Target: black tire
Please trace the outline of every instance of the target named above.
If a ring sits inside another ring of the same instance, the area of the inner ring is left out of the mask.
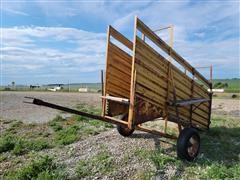
[[[197,130],[193,128],[184,128],[180,133],[178,138],[177,141],[177,154],[179,158],[185,160],[189,161],[193,161],[198,155],[200,147],[200,137]]]
[[[132,135],[132,134],[134,131],[134,129],[129,129],[128,127],[124,127],[119,125],[117,125],[117,129],[120,135],[125,136],[123,137],[127,137],[131,135]],[[127,121],[128,119],[128,115],[121,115],[120,118],[122,120]]]

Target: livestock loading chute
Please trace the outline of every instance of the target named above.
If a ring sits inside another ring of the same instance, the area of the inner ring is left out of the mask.
[[[199,130],[209,130],[211,112],[212,92],[207,90],[212,88],[212,84],[172,48],[147,26],[139,18],[135,17],[134,37],[133,42],[129,40],[111,26],[108,27],[107,38],[106,67],[105,79],[102,72],[102,115],[94,115],[46,102],[42,100],[30,97],[33,99],[32,103],[38,105],[44,106],[76,114],[111,123],[116,124],[118,132],[124,136],[129,136],[136,130],[152,133],[160,136],[177,140],[177,153],[179,158],[191,161],[195,159],[199,153],[200,141]],[[144,126],[144,123],[158,119],[160,121],[165,120],[165,131],[161,131]],[[168,120],[174,123],[178,126],[178,135],[166,133],[167,124]],[[166,57],[166,55],[172,58],[170,62]],[[121,46],[116,45],[116,41],[120,42]],[[121,48],[123,44],[126,48]],[[159,52],[156,48],[159,48]]]

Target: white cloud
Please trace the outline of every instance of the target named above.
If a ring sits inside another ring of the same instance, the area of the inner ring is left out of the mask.
[[[132,1],[130,4],[123,1],[103,1],[85,2],[73,1],[70,3],[66,1],[57,2],[35,1],[30,4],[41,11],[45,16],[47,22],[51,20],[59,22],[66,21],[69,17],[74,18],[77,22],[80,17],[86,21],[93,19],[99,20],[99,25],[111,24],[118,30],[131,39],[133,32],[133,25],[134,15],[138,15],[143,21],[153,29],[154,29],[174,23],[174,49],[194,65],[205,64],[203,65],[213,64],[215,73],[221,75],[222,69],[226,68],[227,77],[235,76],[239,71],[239,2],[230,1],[218,2],[208,2],[204,3],[200,2],[186,1],[179,2],[173,1],[169,2],[163,1]],[[93,33],[101,30],[92,29],[93,32],[85,31],[80,29],[64,27],[42,27],[29,25],[20,27],[2,28],[3,34],[2,38],[3,44],[1,51],[4,56],[4,73],[7,75],[13,75],[19,72],[23,77],[26,70],[26,76],[33,75],[41,77],[45,74],[51,76],[54,71],[56,76],[69,75],[70,76],[74,74],[78,76],[82,72],[94,72],[104,67],[105,45],[106,33]],[[27,3],[9,3],[6,7],[16,13],[25,12]],[[168,30],[158,34],[165,40],[169,42]]]
[[[2,8],[0,9],[8,13],[16,15],[28,16],[30,15],[24,12],[12,9],[6,8]]]
[[[0,51],[3,56],[3,67],[2,72],[5,77],[15,76],[15,74],[20,74],[23,79],[29,79],[29,76],[38,74],[41,76],[44,74],[54,74],[60,78],[65,73],[67,77],[72,74],[80,74],[86,72],[100,71],[103,67],[105,54],[105,34],[99,33],[93,33],[73,28],[51,27],[15,27],[13,28],[2,28],[3,34],[3,46]],[[54,45],[48,45],[52,43]]]

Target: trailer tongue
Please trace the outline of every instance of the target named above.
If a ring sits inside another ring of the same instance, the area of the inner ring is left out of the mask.
[[[37,105],[44,106],[95,119],[115,124],[119,133],[124,136],[130,136],[135,130],[139,130],[159,135],[166,138],[177,139],[177,153],[179,158],[191,161],[197,157],[200,146],[200,137],[197,130],[209,130],[211,114],[212,92],[211,94],[212,84],[208,80],[193,67],[147,26],[141,20],[136,17],[135,19],[134,38],[133,42],[128,39],[109,25],[107,36],[106,71],[105,81],[102,73],[102,116],[95,115],[50,103],[36,98],[26,97],[32,99],[32,103]],[[164,120],[164,132],[146,127],[143,123],[155,120]],[[179,133],[178,137],[167,133],[168,121],[175,123],[178,127]],[[122,46],[117,46],[114,42],[119,41]],[[141,32],[142,38],[138,37]],[[166,53],[162,56],[160,53]]]

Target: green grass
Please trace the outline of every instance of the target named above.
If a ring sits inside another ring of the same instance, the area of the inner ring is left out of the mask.
[[[201,148],[199,156],[195,161],[190,163],[179,160],[176,156],[176,146],[171,144],[167,145],[160,142],[153,151],[146,148],[136,149],[134,154],[127,152],[119,164],[115,162],[115,158],[109,152],[106,148],[102,148],[97,154],[89,158],[80,160],[74,167],[76,177],[72,177],[78,179],[82,178],[89,179],[96,177],[112,177],[116,171],[124,166],[136,161],[140,163],[144,161],[150,162],[151,166],[147,166],[135,175],[134,178],[139,179],[232,179],[238,179],[240,176],[240,119],[227,116],[213,116],[211,122],[210,131],[201,133]],[[26,124],[16,121],[1,123],[8,128],[3,131],[0,138],[0,161],[1,165],[11,163],[4,171],[4,179],[64,179],[63,173],[65,170],[51,158],[43,156],[37,157],[45,151],[40,151],[47,148],[54,148],[63,147],[67,145],[113,127],[111,124],[106,123],[79,116],[75,116],[65,119],[59,115],[50,122],[41,126],[33,124]],[[77,108],[89,113],[100,114],[100,110],[95,108],[80,104]],[[31,154],[34,154],[34,159],[32,160]]]
[[[219,83],[223,84],[227,83],[228,87],[224,87],[225,91],[225,92],[232,93],[239,93],[240,91],[240,79],[217,79],[213,80],[213,86],[218,83],[221,82]]]
[[[54,139],[53,140],[55,144],[60,145],[65,145],[70,144],[77,141],[81,139],[83,139],[91,135],[95,135],[101,132],[113,127],[111,124],[107,123],[81,116],[80,116],[75,115],[70,118],[66,119],[64,119],[60,116],[58,116],[52,120],[49,124],[51,128],[52,128],[54,132],[53,135]],[[82,104],[81,104],[76,107],[81,111],[83,111],[92,114],[100,114],[100,109]]]
[[[45,140],[41,138],[36,139],[32,140],[25,140],[21,137],[15,136],[11,136],[7,134],[3,134],[0,139],[0,153],[3,153],[9,151],[16,155],[20,155],[25,154],[31,151],[39,151],[50,147],[49,143]]]
[[[18,169],[14,171],[8,172],[9,173],[5,174],[4,179],[9,180],[28,180],[35,179],[39,180],[50,179],[65,179],[65,176],[62,168],[54,162],[54,159],[48,156],[42,156],[35,158],[33,161]]]
[[[21,138],[16,138],[14,148],[12,152],[12,153],[16,155],[20,155],[25,154],[31,151],[38,151],[49,148],[51,147],[47,140],[43,139],[44,138],[40,138],[33,140],[25,140]]]
[[[1,153],[13,150],[15,145],[14,138],[11,136],[7,135],[5,136],[1,135],[0,140],[0,153]]]
[[[155,166],[156,170],[152,171],[147,169],[146,168],[144,174],[141,174],[139,178],[144,179],[151,179],[157,177],[168,179],[180,179],[178,178],[187,179],[238,179],[240,176],[240,143],[239,139],[240,135],[240,125],[239,118],[221,117],[216,116],[212,118],[211,129],[207,132],[201,133],[201,148],[199,156],[194,162],[187,162],[179,160],[175,155],[177,154],[169,153],[169,149],[163,148],[160,147],[154,150],[140,149],[136,149],[135,155],[141,158],[142,160],[147,159]],[[167,172],[171,170],[172,171],[171,178]]]
[[[93,176],[97,174],[103,175],[108,173],[114,170],[114,164],[113,157],[105,150],[102,151],[97,154],[97,155],[90,159],[86,160],[80,160],[78,163],[76,170],[77,178],[82,178],[89,177]]]
[[[1,134],[0,141],[0,153],[9,152],[15,155],[21,155],[26,154],[32,151],[40,151],[44,149],[51,148],[57,146],[62,146],[70,144],[85,138],[89,136],[98,134],[99,132],[104,131],[114,126],[110,124],[106,123],[80,116],[73,115],[72,117],[65,119],[60,116],[56,116],[53,120],[46,124],[40,126],[35,124],[25,124],[19,121],[15,121],[4,123],[10,126]],[[100,114],[100,109],[81,104],[76,107],[80,110],[93,114]]]

